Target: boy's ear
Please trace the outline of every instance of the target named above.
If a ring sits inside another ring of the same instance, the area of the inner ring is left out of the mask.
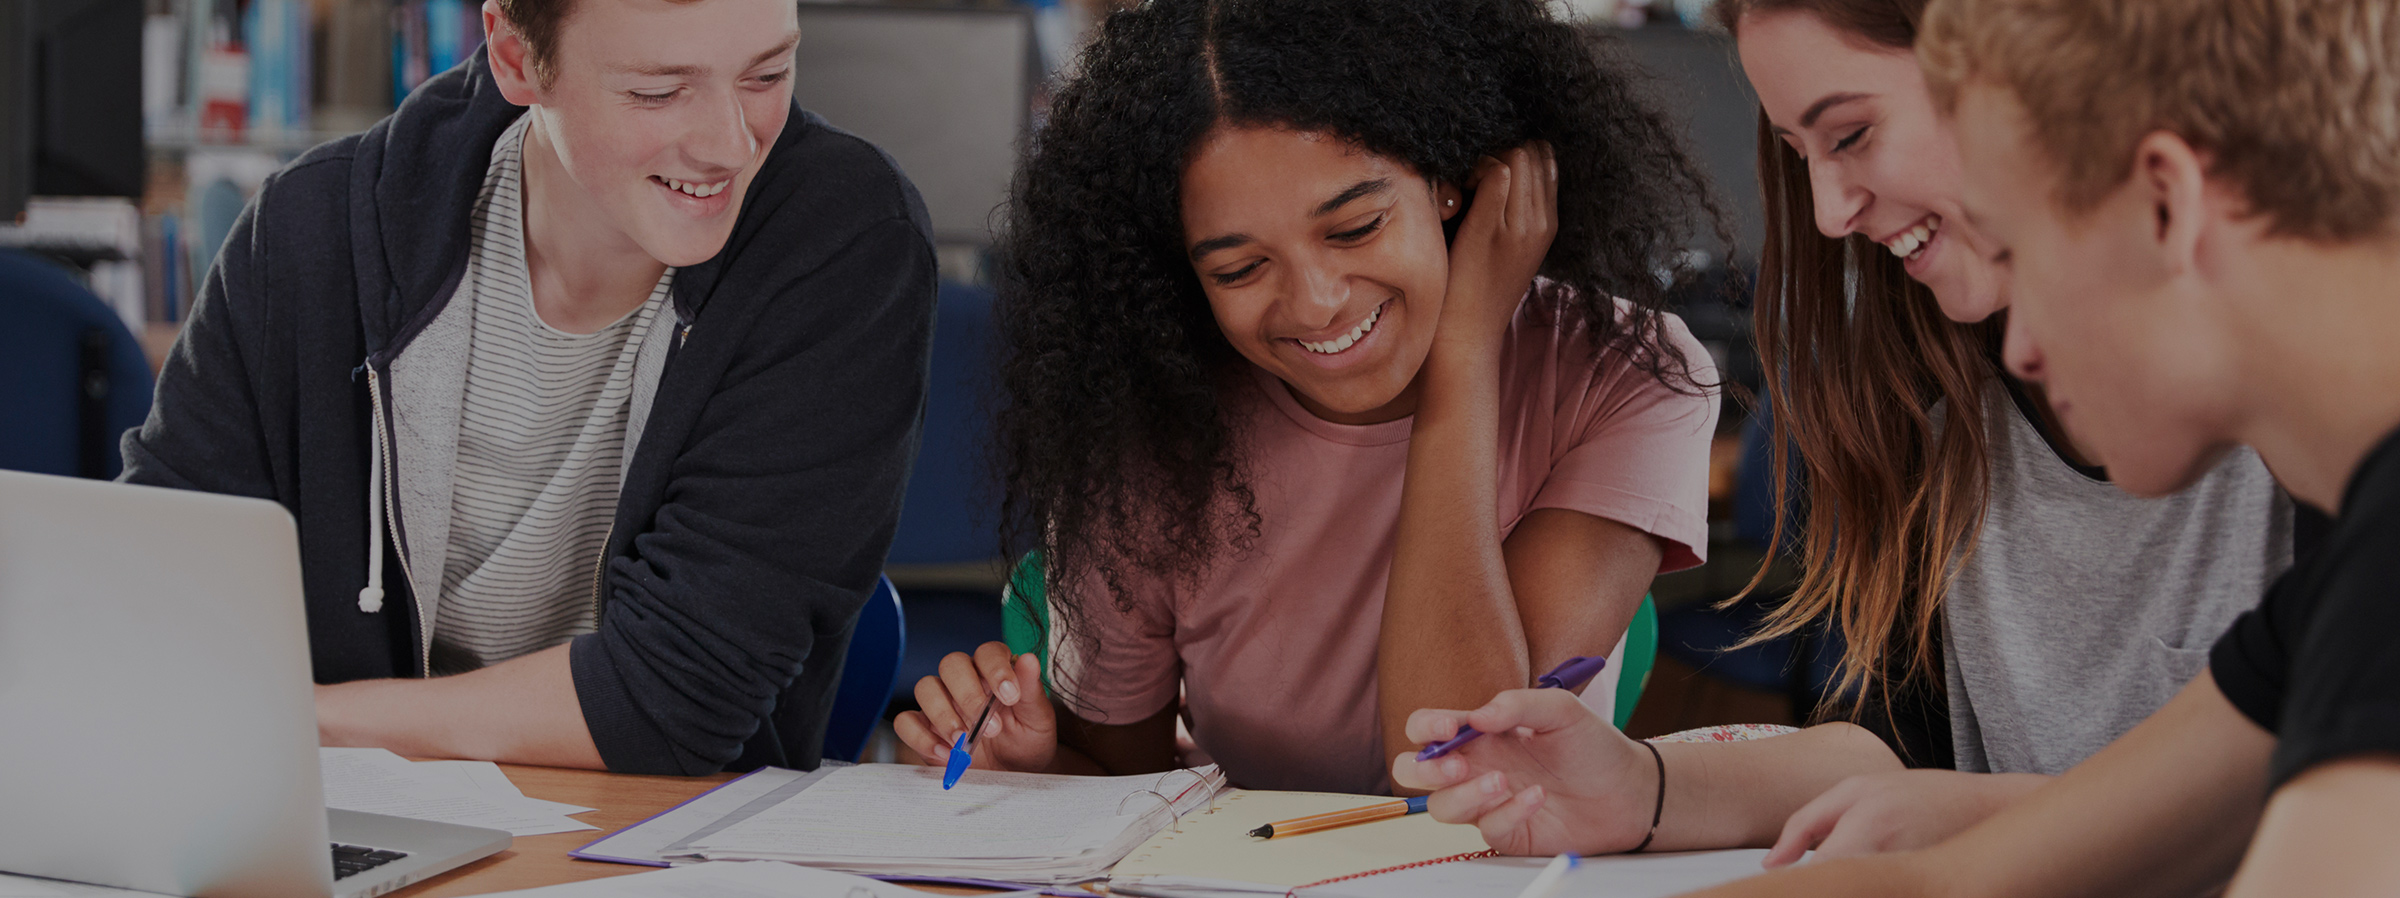
[[[529,47],[503,13],[497,0],[485,0],[481,11],[486,35],[485,48],[495,81],[502,94],[510,103],[520,106],[532,106],[538,101],[539,77],[532,60]]]
[[[2206,218],[2215,210],[2208,209],[2207,166],[2200,153],[2178,135],[2161,130],[2145,136],[2135,147],[2134,177],[2149,202],[2153,219],[2152,237],[2166,264],[2181,271],[2195,263]]]

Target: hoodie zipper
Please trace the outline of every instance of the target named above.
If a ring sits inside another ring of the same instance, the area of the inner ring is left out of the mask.
[[[376,475],[383,481],[384,515],[395,555],[398,559],[403,580],[409,584],[412,601],[416,609],[420,652],[420,671],[430,671],[430,641],[425,625],[428,618],[425,612],[424,597],[418,594],[409,557],[399,533],[400,524],[396,512],[396,460],[393,456],[387,430],[387,415],[378,371],[370,360],[366,367],[372,414],[372,425],[383,465]]]
[[[609,553],[609,546],[613,536],[615,522],[612,515],[611,525],[604,533],[601,548],[595,560],[592,580],[591,603],[596,627],[603,610],[605,568]],[[679,349],[687,339],[692,329],[691,324],[679,324],[674,346]],[[639,447],[627,447],[626,452],[636,451]]]
[[[597,628],[600,623],[600,606],[607,596],[607,540],[617,539],[617,523],[611,515],[607,525],[607,533],[600,534],[600,557],[593,558],[593,623]],[[674,348],[684,348],[684,341],[691,339],[691,324],[680,324],[674,331]],[[626,447],[626,451],[635,451],[642,447]],[[619,490],[624,490],[624,485],[618,483]]]
[[[609,552],[609,541],[613,538],[614,524],[612,513],[612,522],[604,535],[601,548],[595,561],[592,581],[591,600],[594,625],[597,625],[602,610],[605,567]]]

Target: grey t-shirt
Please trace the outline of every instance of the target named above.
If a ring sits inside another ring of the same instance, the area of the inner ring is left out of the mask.
[[[1957,770],[2060,774],[2148,717],[2207,665],[2209,649],[2238,614],[2257,605],[2270,581],[2291,565],[2293,506],[2253,451],[2235,449],[2195,484],[2169,497],[2142,500],[2077,470],[2058,456],[2003,388],[1989,391],[1985,420],[1992,425],[1990,495],[1977,546],[1949,590],[1944,607],[1944,661]]]
[[[614,520],[642,344],[668,295],[675,270],[667,269],[640,308],[592,334],[572,334],[552,328],[535,310],[526,260],[522,211],[523,149],[529,118],[519,118],[496,143],[472,222],[472,255],[457,297],[474,307],[454,466],[450,526],[432,642],[432,669],[437,675],[464,672],[568,641],[597,627],[599,557]]]

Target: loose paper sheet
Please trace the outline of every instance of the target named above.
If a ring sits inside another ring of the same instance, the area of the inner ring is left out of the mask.
[[[505,830],[516,836],[524,836],[597,829],[560,813],[522,804],[533,800],[521,796],[488,796],[460,785],[454,768],[419,773],[418,766],[384,749],[321,748],[320,765],[327,807]]]
[[[495,763],[487,761],[438,760],[415,762],[409,766],[412,772],[430,781],[440,781],[499,803],[534,813],[568,815],[589,812],[591,808],[527,797]]]

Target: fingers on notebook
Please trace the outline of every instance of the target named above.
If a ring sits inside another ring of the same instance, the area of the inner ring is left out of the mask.
[[[1789,865],[1799,860],[1830,833],[1840,818],[1839,813],[1823,813],[1819,806],[1812,803],[1788,819],[1777,841],[1762,860],[1762,867],[1773,869]]]

